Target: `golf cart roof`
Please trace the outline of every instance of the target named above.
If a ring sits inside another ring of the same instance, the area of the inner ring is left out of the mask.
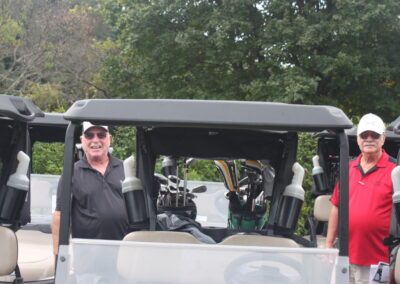
[[[37,117],[32,121],[29,122],[29,126],[31,137],[33,141],[50,142],[64,142],[65,138],[65,133],[69,123],[69,121],[65,120],[62,113],[44,113],[44,117]]]
[[[320,131],[325,129],[338,130],[352,128],[352,123],[341,109],[330,106],[314,106],[264,102],[229,101],[184,100],[160,99],[93,99],[77,101],[65,113],[64,118],[75,122],[88,121],[98,124],[113,124],[117,125],[132,124],[140,126],[194,127],[205,128],[222,128],[245,129],[273,130]]]
[[[38,126],[47,127],[61,127],[65,128],[69,125],[69,121],[65,120],[63,115],[65,114],[61,113],[47,113],[47,112],[41,117],[36,117],[31,123],[30,121],[30,125],[34,127],[35,126],[40,127]]]
[[[35,105],[31,99],[27,98],[13,96],[7,95],[0,95],[0,117],[5,118],[9,118],[20,121],[32,121],[35,117],[39,117],[44,116],[43,112]]]

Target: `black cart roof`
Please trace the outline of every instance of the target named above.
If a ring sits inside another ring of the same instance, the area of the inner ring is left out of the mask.
[[[262,102],[232,101],[178,100],[154,99],[93,99],[77,101],[73,104],[64,115],[65,119],[78,122],[87,120],[97,124],[113,124],[117,125],[132,124],[140,126],[193,127],[208,128],[265,129],[273,130],[320,131],[326,129],[336,130],[352,128],[352,123],[341,109],[330,106],[317,106]]]
[[[64,119],[63,113],[44,113],[44,117],[37,117],[33,120],[28,123],[32,140],[34,141],[49,142],[65,142],[65,133],[69,123],[70,122]]]
[[[15,120],[24,121],[32,121],[35,117],[39,117],[44,116],[43,112],[35,105],[31,99],[27,98],[13,96],[7,95],[0,95],[0,117],[6,118],[10,118]]]

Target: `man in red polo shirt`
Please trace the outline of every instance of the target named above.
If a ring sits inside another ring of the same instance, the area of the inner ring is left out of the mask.
[[[382,120],[376,115],[369,113],[362,117],[357,129],[357,141],[361,154],[354,160],[349,163],[349,250],[350,272],[350,283],[369,283],[369,277],[370,265],[377,265],[380,261],[389,263],[389,248],[383,245],[383,239],[389,236],[393,189],[391,173],[396,164],[394,159],[387,154],[382,148],[385,141],[385,126]],[[330,214],[326,244],[326,248],[332,248],[336,237],[338,222],[339,189],[337,184],[331,199],[333,206]]]

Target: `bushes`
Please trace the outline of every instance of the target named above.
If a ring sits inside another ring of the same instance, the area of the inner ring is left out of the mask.
[[[63,161],[64,143],[49,143],[35,142],[33,146],[32,153],[32,172],[39,174],[51,174],[58,175],[62,173],[63,165]]]

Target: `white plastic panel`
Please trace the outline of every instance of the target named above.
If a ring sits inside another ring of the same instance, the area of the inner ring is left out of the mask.
[[[56,284],[65,283],[93,283],[173,283],[177,284],[184,283],[235,283],[274,283],[278,284],[293,283],[299,284],[304,283],[336,283],[337,276],[335,268],[338,260],[338,249],[259,247],[209,245],[148,243],[73,239],[69,247],[65,246],[61,247],[57,269]]]

